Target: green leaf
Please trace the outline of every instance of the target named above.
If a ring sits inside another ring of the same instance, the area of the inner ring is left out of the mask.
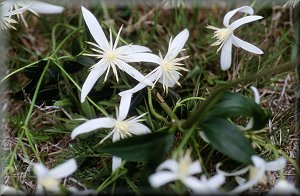
[[[133,161],[159,160],[164,156],[165,152],[167,152],[172,145],[173,141],[173,135],[165,132],[159,132],[153,133],[143,135],[135,136],[117,141],[118,142],[111,143],[98,148],[97,151],[101,153],[106,153],[114,155],[126,160]]]
[[[254,118],[254,122],[253,129],[256,130],[262,129],[266,124],[269,120],[270,114],[265,112],[258,104],[254,102],[254,100],[242,95],[234,93],[227,92],[222,95],[222,96],[219,100],[211,109],[207,114],[205,117],[204,121],[209,119],[213,119],[216,117],[222,117],[224,118],[241,116],[248,117],[252,117]]]
[[[80,56],[76,56],[76,61],[80,64],[87,66],[91,66],[95,64],[95,61],[91,58],[87,56],[79,55]]]
[[[71,51],[73,56],[74,56],[78,55],[81,51],[81,47],[80,44],[75,36],[74,36],[72,40],[72,51]]]
[[[235,125],[225,119],[219,118],[215,118],[207,121],[202,125],[203,130],[206,136],[211,143],[214,148],[236,161],[248,164],[251,164],[251,156],[256,154],[252,147],[251,143]]]

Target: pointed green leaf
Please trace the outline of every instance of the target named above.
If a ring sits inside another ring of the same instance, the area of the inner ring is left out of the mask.
[[[251,156],[256,154],[252,147],[251,143],[235,125],[225,119],[220,118],[216,118],[205,121],[202,126],[204,132],[208,139],[211,143],[214,148],[233,159],[242,163],[251,164]]]
[[[123,139],[113,143],[102,146],[97,149],[98,152],[111,154],[117,156],[126,160],[134,161],[157,160],[162,158],[163,156],[169,149],[172,145],[173,141],[173,135],[168,133],[162,132],[158,132],[156,133],[152,133],[143,135],[135,136],[129,138]]]

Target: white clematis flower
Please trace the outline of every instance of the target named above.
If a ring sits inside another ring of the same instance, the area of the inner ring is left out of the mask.
[[[128,119],[126,119],[129,109],[131,97],[131,95],[122,96],[119,108],[119,112],[117,112],[117,119],[109,117],[98,118],[90,120],[80,125],[73,130],[71,134],[71,138],[73,139],[79,135],[85,133],[91,132],[97,129],[104,128],[113,128],[111,132],[99,142],[102,143],[107,139],[112,136],[112,140],[113,142],[129,137],[133,135],[139,135],[149,133],[151,132],[149,128],[144,125],[140,123],[144,119],[140,119],[147,113],[145,113],[137,117],[133,117]],[[113,172],[121,163],[121,159],[117,157],[113,157]]]
[[[55,192],[59,192],[60,190],[60,186],[59,188],[60,183],[59,181],[63,178],[67,177],[73,173],[77,170],[77,164],[75,160],[76,159],[69,159],[69,160],[61,164],[50,170],[40,163],[34,163],[33,165],[34,173],[36,174],[37,178],[37,187],[36,192],[40,194],[43,192],[43,187],[48,191]]]
[[[152,86],[153,84],[147,79],[143,80],[144,76],[137,70],[127,63],[134,62],[148,62],[149,57],[151,50],[146,47],[132,44],[123,46],[117,48],[118,42],[120,38],[121,27],[117,35],[115,42],[113,44],[111,29],[110,32],[110,41],[108,41],[100,25],[94,15],[84,7],[81,7],[84,19],[87,26],[96,43],[86,42],[95,48],[91,48],[97,54],[86,54],[84,55],[96,57],[96,58],[102,59],[90,68],[91,71],[83,85],[81,93],[81,102],[83,102],[95,83],[104,72],[107,71],[105,77],[104,82],[107,78],[111,68],[118,82],[119,80],[117,68],[125,72],[138,81]]]
[[[220,45],[220,46],[217,51],[221,50],[221,68],[222,70],[226,70],[230,68],[232,59],[232,45],[243,48],[243,49],[256,54],[263,54],[263,51],[251,44],[240,39],[233,34],[234,30],[242,25],[264,18],[261,16],[253,15],[254,12],[252,8],[248,6],[245,6],[238,8],[228,12],[225,16],[223,22],[223,26],[224,24],[225,28],[219,28],[212,26],[208,25],[207,28],[215,31],[214,34],[213,38],[217,38],[217,41],[211,45],[214,46]],[[250,15],[252,16],[246,16],[239,19],[229,24],[230,20],[237,12],[240,12],[245,13]]]
[[[178,161],[177,161],[173,159],[169,159],[160,164],[156,170],[156,173],[155,173],[151,175],[150,174],[149,181],[152,187],[157,188],[169,182],[178,180],[182,182],[184,185],[193,190],[197,188],[197,186],[199,183],[199,179],[198,179],[192,175],[194,175],[202,172],[202,169],[199,161],[198,160],[193,162],[190,156],[190,151],[187,151],[185,154],[180,156]]]
[[[291,194],[300,195],[300,191],[295,186],[295,184],[293,184],[283,179],[284,180],[278,180],[274,187],[269,191],[267,195],[286,195]]]
[[[2,2],[3,6],[3,9],[8,12],[10,12],[16,10],[24,9],[24,11],[28,10],[29,11],[37,16],[39,15],[37,14],[55,14],[63,12],[64,8],[60,6],[54,5],[47,3],[39,1],[31,0],[7,0]],[[21,18],[22,21],[26,27],[27,29],[28,25],[23,15],[22,16],[23,12],[16,14],[19,20]]]
[[[235,194],[240,193],[249,189],[259,183],[265,183],[266,178],[265,173],[267,171],[276,171],[280,170],[284,168],[286,164],[286,160],[282,157],[274,161],[267,162],[263,159],[258,156],[255,155],[251,157],[254,166],[251,165],[247,167],[237,171],[230,173],[222,171],[219,168],[220,164],[217,165],[217,169],[218,173],[222,173],[225,176],[236,176],[244,174],[249,171],[249,179],[248,181],[244,180],[241,178],[236,178],[239,185],[234,189],[229,193],[231,193]]]
[[[178,71],[188,71],[188,69],[181,67],[182,63],[179,62],[189,57],[190,56],[185,56],[177,58],[178,54],[182,51],[185,44],[189,36],[189,30],[185,29],[179,33],[174,39],[175,40],[170,39],[169,43],[169,47],[167,53],[165,57],[154,55],[153,54],[148,56],[148,61],[160,65],[144,77],[149,80],[155,84],[159,81],[163,86],[164,91],[168,92],[168,87],[172,87],[176,84],[180,86],[179,79],[182,74]],[[120,97],[126,94],[132,94],[146,87],[145,83],[140,83],[133,88],[119,93]]]
[[[0,30],[6,30],[10,28],[11,28],[15,30],[17,29],[12,25],[18,23],[17,21],[11,18],[14,15],[22,13],[25,9],[20,9],[12,11],[7,11],[5,7],[2,5],[3,1],[0,5]]]

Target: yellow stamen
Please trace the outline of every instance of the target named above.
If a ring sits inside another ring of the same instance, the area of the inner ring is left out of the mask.
[[[212,44],[211,45],[211,46],[215,46],[220,45],[220,46],[217,51],[219,51],[222,47],[225,41],[231,36],[232,36],[233,32],[234,31],[228,28],[218,28],[213,26],[207,25],[206,28],[211,29],[215,31],[213,37],[214,38],[216,39],[216,42]]]

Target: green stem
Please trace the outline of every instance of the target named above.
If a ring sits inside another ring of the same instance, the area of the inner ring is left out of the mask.
[[[167,124],[170,124],[170,122],[165,118],[156,112],[154,109],[152,101],[152,95],[151,90],[148,86],[147,91],[148,89],[148,101],[149,107],[151,114],[157,118],[157,119],[162,121],[163,122]]]

